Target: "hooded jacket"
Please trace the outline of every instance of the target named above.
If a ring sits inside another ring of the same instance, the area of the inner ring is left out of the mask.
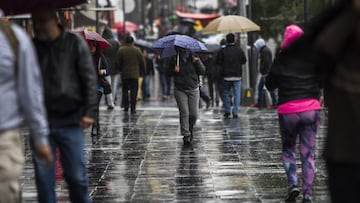
[[[265,82],[267,89],[270,91],[278,89],[279,105],[292,100],[308,99],[313,98],[319,100],[321,84],[320,75],[318,74],[312,49],[311,44],[306,44],[296,43],[302,46],[293,47],[293,44],[287,46],[279,52],[274,61]],[[302,35],[298,32],[292,32],[288,33],[288,28],[284,35],[289,37],[293,41]]]
[[[260,70],[259,70],[262,75],[267,75],[270,69],[272,62],[272,55],[271,51],[266,45],[264,39],[260,38],[255,41],[254,46],[258,52],[260,57]]]
[[[104,39],[105,39],[110,43],[111,47],[107,48],[102,51],[103,54],[106,58],[108,62],[109,68],[109,74],[112,75],[118,73],[115,66],[115,61],[116,53],[120,47],[120,43],[114,37],[112,32],[109,28],[105,28],[102,35]]]

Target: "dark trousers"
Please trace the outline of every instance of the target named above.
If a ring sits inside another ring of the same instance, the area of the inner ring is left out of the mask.
[[[138,88],[138,79],[123,79],[122,82],[122,99],[123,105],[125,110],[128,110],[130,104],[131,111],[135,111],[136,107],[136,103]],[[129,97],[129,93],[130,95],[130,100]]]
[[[359,197],[360,173],[360,164],[352,163],[341,163],[327,162],[329,185],[332,203],[348,203],[359,202]]]

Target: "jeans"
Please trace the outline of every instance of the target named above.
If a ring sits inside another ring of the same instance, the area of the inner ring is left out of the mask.
[[[143,87],[142,86],[143,90],[143,94],[144,100],[145,98],[150,96],[150,87],[151,77],[153,76],[149,75],[145,75],[144,78],[142,85]]]
[[[232,114],[235,115],[239,114],[238,113],[238,109],[240,104],[241,86],[242,82],[241,80],[233,81],[228,81],[224,80],[224,88],[223,93],[224,101],[225,113],[230,113],[231,109],[230,92],[232,89],[234,98],[233,105]]]
[[[162,92],[162,96],[170,96],[171,92],[171,88],[172,78],[166,74],[164,73],[160,73],[160,83]]]
[[[33,158],[35,169],[36,184],[37,188],[38,200],[39,203],[56,203],[55,180],[55,167],[56,147],[59,148],[62,167],[65,180],[68,184],[69,196],[72,203],[89,203],[90,201],[88,191],[88,180],[84,156],[84,135],[83,130],[79,127],[64,127],[60,128],[51,128],[49,139],[54,160],[51,166],[48,165],[41,160],[33,153]]]
[[[315,143],[317,131],[320,125],[320,111],[306,111],[306,112],[287,114],[279,114],[279,120],[282,144],[282,156],[283,164],[288,180],[288,187],[290,188],[293,186],[298,184],[297,174],[296,169],[297,169],[296,158],[296,144],[297,138],[299,135],[300,145],[300,155],[302,170],[302,189],[304,196],[312,196],[312,189],[315,172],[314,153]]]
[[[262,104],[263,100],[263,91],[265,83],[265,80],[266,76],[261,76],[258,86],[258,98],[257,102],[260,106]],[[269,91],[272,101],[273,106],[274,105],[277,105],[277,101],[275,93],[275,91]]]

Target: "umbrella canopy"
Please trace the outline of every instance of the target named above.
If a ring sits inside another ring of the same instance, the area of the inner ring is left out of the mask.
[[[201,42],[193,38],[186,35],[182,35],[176,34],[175,35],[171,35],[163,37],[154,42],[153,46],[151,47],[159,51],[160,53],[160,57],[163,58],[170,57],[176,55],[177,53],[175,49],[175,45],[186,49],[191,52],[197,52],[206,51],[207,49],[205,45]]]
[[[140,48],[140,49],[144,49],[148,51],[149,52],[155,52],[154,48],[153,50],[152,47],[152,43],[148,41],[141,39],[139,39],[135,41],[134,45]]]
[[[253,31],[259,31],[260,27],[256,24],[247,18],[242,16],[234,15],[226,15],[228,16],[223,16],[216,19],[215,19],[208,24],[202,31],[203,34],[228,33],[246,32]]]
[[[1,0],[0,3],[0,9],[4,10],[5,15],[15,15],[20,14],[31,13],[34,7],[45,3],[49,4],[55,7],[56,8],[65,8],[78,5],[78,4],[87,3],[87,0]]]
[[[88,30],[84,28],[80,28],[73,31],[73,32],[77,33],[83,37],[87,42],[94,41],[95,41],[99,44],[99,48],[102,50],[111,47],[110,43],[99,34],[95,32],[91,31]]]
[[[127,33],[134,32],[139,30],[139,26],[135,23],[129,21],[125,21],[125,28]],[[120,21],[119,22],[115,22],[115,26],[119,33],[123,33],[124,25],[124,23]]]

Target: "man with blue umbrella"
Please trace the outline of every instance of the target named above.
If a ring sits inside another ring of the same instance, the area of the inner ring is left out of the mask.
[[[205,67],[197,55],[191,54],[194,52],[207,49],[202,43],[190,37],[183,35],[171,35],[160,39],[154,43],[153,48],[160,50],[160,57],[170,57],[176,55],[171,60],[168,71],[174,78],[174,94],[178,107],[180,115],[180,123],[181,133],[185,145],[191,144],[193,140],[193,129],[198,116],[199,100],[200,96],[199,85],[199,75],[205,75]]]

